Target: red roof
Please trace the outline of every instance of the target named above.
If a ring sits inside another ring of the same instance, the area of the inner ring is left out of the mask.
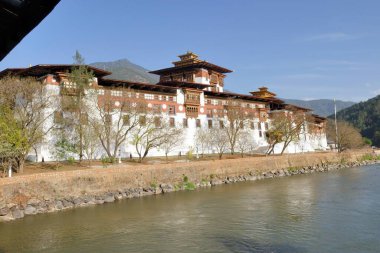
[[[138,82],[129,81],[113,79],[107,79],[109,78],[105,79],[99,79],[98,81],[98,85],[108,87],[120,87],[132,89],[143,90],[156,91],[170,93],[176,93],[177,87],[173,87],[165,86],[154,84]]]
[[[38,77],[43,76],[49,74],[53,74],[57,72],[63,72],[70,71],[73,67],[77,67],[80,65],[70,64],[41,64],[26,68],[10,68],[6,69],[1,72],[0,73],[0,77],[8,75],[29,76],[33,76]],[[107,71],[87,65],[85,65],[89,70],[93,71],[93,72],[96,77],[101,77],[106,76],[111,74],[111,72]]]

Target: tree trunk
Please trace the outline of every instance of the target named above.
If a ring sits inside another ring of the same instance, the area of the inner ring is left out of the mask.
[[[36,148],[34,146],[33,150],[34,148],[36,158],[35,161],[36,162],[38,162],[38,153]]]

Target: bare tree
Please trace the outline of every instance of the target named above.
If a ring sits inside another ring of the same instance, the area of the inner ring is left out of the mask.
[[[151,114],[140,115],[139,123],[137,127],[133,129],[132,134],[132,139],[131,143],[135,146],[135,149],[139,157],[139,162],[142,162],[144,158],[148,155],[149,151],[155,148],[159,148],[166,140],[167,136],[167,131],[164,131],[168,124],[163,123],[157,124],[156,117]]]
[[[45,124],[48,120],[52,118],[56,102],[53,96],[46,88],[43,84],[32,78],[7,77],[0,79],[0,100],[4,109],[9,110],[14,119],[17,123],[18,128],[21,130],[27,141],[23,147],[23,150],[17,160],[18,168],[19,172],[23,172],[23,168],[24,162],[30,150],[43,142],[45,135],[55,126],[52,124]]]
[[[121,96],[116,97],[111,94],[111,91],[105,91],[101,97],[94,96],[93,104],[94,112],[89,117],[90,124],[94,129],[102,146],[108,157],[114,160],[122,144],[128,143],[128,137],[132,130],[138,126],[140,117],[147,112],[147,108],[144,102],[139,101],[131,90],[125,89],[121,89],[115,90],[114,88],[113,92],[117,92]]]
[[[358,129],[357,129],[351,125],[347,122],[343,121],[339,121],[337,122],[338,132],[338,136],[336,139],[336,136],[335,123],[331,122],[328,124],[327,133],[327,138],[335,141],[337,139],[338,141],[337,145],[338,151],[339,152],[346,151],[344,150],[363,147],[364,145],[363,139]]]
[[[223,128],[228,138],[230,149],[231,154],[234,154],[237,140],[239,133],[243,130],[245,125],[248,120],[248,115],[245,114],[244,110],[240,107],[240,103],[237,102],[232,100],[228,100],[226,105],[225,106],[225,107],[227,122]]]
[[[224,129],[218,128],[210,128],[209,131],[210,145],[214,148],[215,148],[218,154],[220,160],[221,159],[222,159],[223,154],[228,150],[228,147],[230,143],[229,140],[228,136],[226,132]]]
[[[209,146],[210,133],[209,133],[208,129],[200,128],[199,127],[196,131],[195,136],[195,145],[197,150],[200,151],[201,151],[201,156],[203,157],[206,150]]]
[[[236,141],[237,148],[239,151],[241,155],[241,157],[244,157],[244,154],[254,146],[254,141],[252,135],[253,134],[246,130],[242,131],[240,131],[237,136],[237,143]]]
[[[168,160],[168,154],[176,149],[176,148],[181,146],[183,139],[184,135],[184,131],[183,128],[177,127],[170,127],[167,123],[166,126],[161,129],[163,135],[164,135],[162,144],[158,147],[164,151],[166,159],[167,162]]]
[[[284,111],[272,112],[270,128],[266,134],[269,145],[270,144],[268,149],[267,154],[273,153],[276,145],[280,143],[283,144],[281,153],[282,155],[290,143],[298,141],[300,137],[300,135],[305,133],[306,129],[307,116],[304,111],[299,110],[295,110],[291,111],[289,110]]]

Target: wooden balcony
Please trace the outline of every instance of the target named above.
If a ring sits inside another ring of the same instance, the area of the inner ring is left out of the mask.
[[[200,100],[198,99],[185,99],[185,104],[194,105],[200,105]]]

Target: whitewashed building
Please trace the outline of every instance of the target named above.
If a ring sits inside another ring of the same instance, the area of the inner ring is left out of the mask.
[[[275,113],[300,111],[309,117],[299,134],[299,138],[288,146],[285,151],[289,153],[310,152],[327,149],[326,133],[326,119],[310,113],[309,109],[286,104],[265,87],[261,87],[258,91],[254,91],[249,94],[241,94],[224,91],[224,79],[231,70],[216,65],[199,59],[196,54],[189,52],[179,56],[180,60],[172,63],[175,66],[150,72],[160,76],[159,82],[155,84],[119,80],[107,79],[110,72],[89,66],[87,66],[95,76],[86,94],[87,106],[94,107],[106,98],[112,100],[114,110],[118,110],[125,99],[132,98],[144,103],[152,112],[168,122],[168,127],[179,127],[184,128],[184,134],[175,149],[171,150],[170,155],[184,154],[190,151],[193,153],[200,152],[195,136],[198,129],[223,128],[229,122],[225,112],[232,106],[246,115],[247,119],[240,127],[250,134],[251,140],[256,146],[256,152],[264,153],[267,149],[268,145],[266,133],[271,126],[271,115]],[[72,69],[74,65],[37,65],[27,68],[7,69],[1,72],[0,77],[8,75],[35,77],[45,86],[48,92],[57,102],[56,106],[48,111],[52,115],[44,127],[48,128],[57,123],[58,118],[63,116],[65,112],[60,106],[63,98],[75,91],[75,85],[67,81],[67,74]],[[37,152],[31,152],[31,159],[48,161],[56,159],[54,154],[55,144],[57,139],[56,132],[50,131],[47,135],[44,142],[38,147]],[[137,156],[135,148],[131,143],[130,137],[118,149],[118,156],[124,157]],[[155,148],[149,151],[149,156],[160,156],[164,155],[163,149]],[[93,154],[95,159],[106,155],[100,144],[98,150]],[[274,153],[280,153],[284,145],[280,143],[274,148]],[[97,110],[93,110],[90,116],[96,117]],[[213,148],[209,147],[206,152],[216,152]]]

